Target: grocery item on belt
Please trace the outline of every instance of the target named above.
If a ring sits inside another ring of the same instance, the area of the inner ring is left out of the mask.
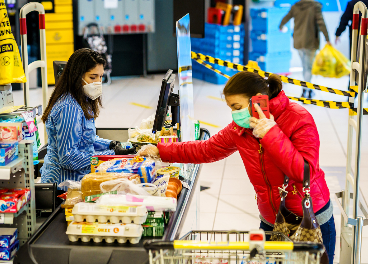
[[[169,166],[169,167],[164,168],[157,170],[156,174],[157,176],[155,177],[166,176],[170,176],[170,178],[179,178],[180,167]]]
[[[141,183],[151,183],[155,175],[155,163],[153,160],[142,157],[137,156],[132,159],[117,159],[102,163],[97,169],[96,172],[127,173],[132,173],[140,175]]]
[[[8,261],[12,260],[19,248],[19,241],[17,240],[9,247],[11,248],[0,248],[0,260],[4,261]]]
[[[107,207],[92,203],[77,203],[74,207],[72,212],[74,216],[74,220],[77,222],[83,222],[85,219],[87,223],[88,222],[93,223],[97,221],[100,223],[105,223],[109,221],[111,223],[119,223],[121,220],[121,223],[126,224],[134,223],[135,224],[143,224],[147,217],[147,211],[146,207],[142,206],[129,206]]]
[[[18,142],[16,141],[12,142],[6,143],[0,143],[0,166],[5,166],[7,165],[18,158]]]
[[[120,206],[137,206],[141,205],[146,207],[148,211],[176,211],[177,201],[176,199],[167,197],[150,196],[128,195],[116,195],[105,195],[100,197],[95,203],[106,208],[117,208]]]
[[[143,237],[160,237],[164,235],[165,225],[164,214],[161,210],[161,212],[149,212],[148,216],[146,220],[142,225],[143,229]]]
[[[113,243],[116,239],[118,243],[125,243],[128,241],[132,244],[137,244],[140,240],[142,235],[143,229],[141,225],[131,224],[117,224],[107,223],[103,224],[99,223],[73,222],[68,226],[66,234],[71,242],[75,242],[80,239],[84,242],[89,242],[92,238],[95,243],[100,243],[104,240],[108,243]]]
[[[148,183],[140,184],[136,184],[131,181],[127,179],[117,179],[115,180],[107,181],[100,184],[100,188],[102,193],[104,193],[114,191],[118,191],[120,195],[121,194],[128,194],[141,195],[148,196],[151,194],[147,191],[151,191],[150,187],[155,187],[155,186]],[[151,185],[149,186],[145,187],[147,186],[145,185]]]
[[[98,155],[91,157],[91,171],[92,173],[95,172],[98,167],[99,166],[104,162],[109,161],[114,159],[127,158],[133,158],[136,156],[134,155]]]
[[[82,196],[81,187],[81,183],[76,181],[68,180],[66,180],[58,185],[59,188],[67,188],[66,198],[65,199],[65,203],[61,205],[63,209],[64,208],[71,208],[76,204],[83,201]]]
[[[182,189],[182,184],[180,180],[175,178],[170,178],[165,195],[167,196],[165,197],[170,197],[177,198],[177,194],[178,196]]]
[[[160,136],[159,138],[159,142],[162,143],[167,143],[178,142],[178,140],[177,136]]]
[[[8,248],[12,246],[17,239],[18,235],[18,233],[17,228],[0,228],[0,248]]]
[[[112,173],[101,172],[97,173],[93,173],[85,175],[82,179],[81,182],[82,199],[85,200],[85,197],[94,195],[99,194],[101,193],[100,186],[100,184],[106,181],[108,181],[121,178],[136,179],[136,176],[130,173]]]

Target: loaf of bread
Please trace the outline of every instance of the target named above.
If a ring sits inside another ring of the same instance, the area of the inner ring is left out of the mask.
[[[84,201],[86,196],[89,196],[99,194],[101,193],[100,186],[100,184],[104,182],[121,178],[126,178],[132,180],[135,184],[137,181],[137,177],[138,179],[139,175],[130,174],[126,173],[108,173],[104,172],[106,173],[94,173],[88,174],[83,177],[81,181],[81,187],[82,197]]]

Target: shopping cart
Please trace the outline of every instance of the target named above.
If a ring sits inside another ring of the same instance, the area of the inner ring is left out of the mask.
[[[287,237],[281,233],[269,232],[265,232],[266,236],[274,234],[279,235],[282,241],[268,241],[259,243],[254,247],[254,242],[250,241],[250,232],[246,231],[242,232],[226,231],[191,231],[179,240],[171,241],[150,240],[145,242],[144,247],[148,251],[150,264],[162,264],[166,263],[175,264],[183,263],[200,264],[230,264],[234,263],[241,264],[274,264],[289,263],[318,264],[324,249],[322,244],[306,242],[293,242]]]

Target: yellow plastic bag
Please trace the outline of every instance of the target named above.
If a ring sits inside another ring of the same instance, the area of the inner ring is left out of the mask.
[[[350,73],[350,61],[340,52],[330,45],[326,45],[317,55],[313,64],[312,69],[312,75],[320,75],[324,77],[335,78],[340,78]]]
[[[0,85],[3,85],[13,83],[25,83],[26,79],[23,68],[22,63],[20,56],[18,47],[13,36],[4,0],[0,0]]]

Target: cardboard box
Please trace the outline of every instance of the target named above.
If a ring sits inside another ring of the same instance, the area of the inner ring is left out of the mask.
[[[18,158],[18,142],[13,142],[11,143],[0,143],[0,166],[5,166],[7,165]]]
[[[17,239],[18,235],[17,228],[0,228],[0,248],[8,248],[10,247],[14,244]]]
[[[0,196],[0,212],[3,213],[17,213],[23,206],[27,204],[30,199],[31,195],[31,194],[30,190],[26,189],[25,188],[26,192],[23,194],[19,193],[10,191],[2,194]]]
[[[17,251],[18,251],[19,247],[19,242],[17,239],[10,248],[0,248],[0,260],[3,261],[10,261],[15,256]]]

